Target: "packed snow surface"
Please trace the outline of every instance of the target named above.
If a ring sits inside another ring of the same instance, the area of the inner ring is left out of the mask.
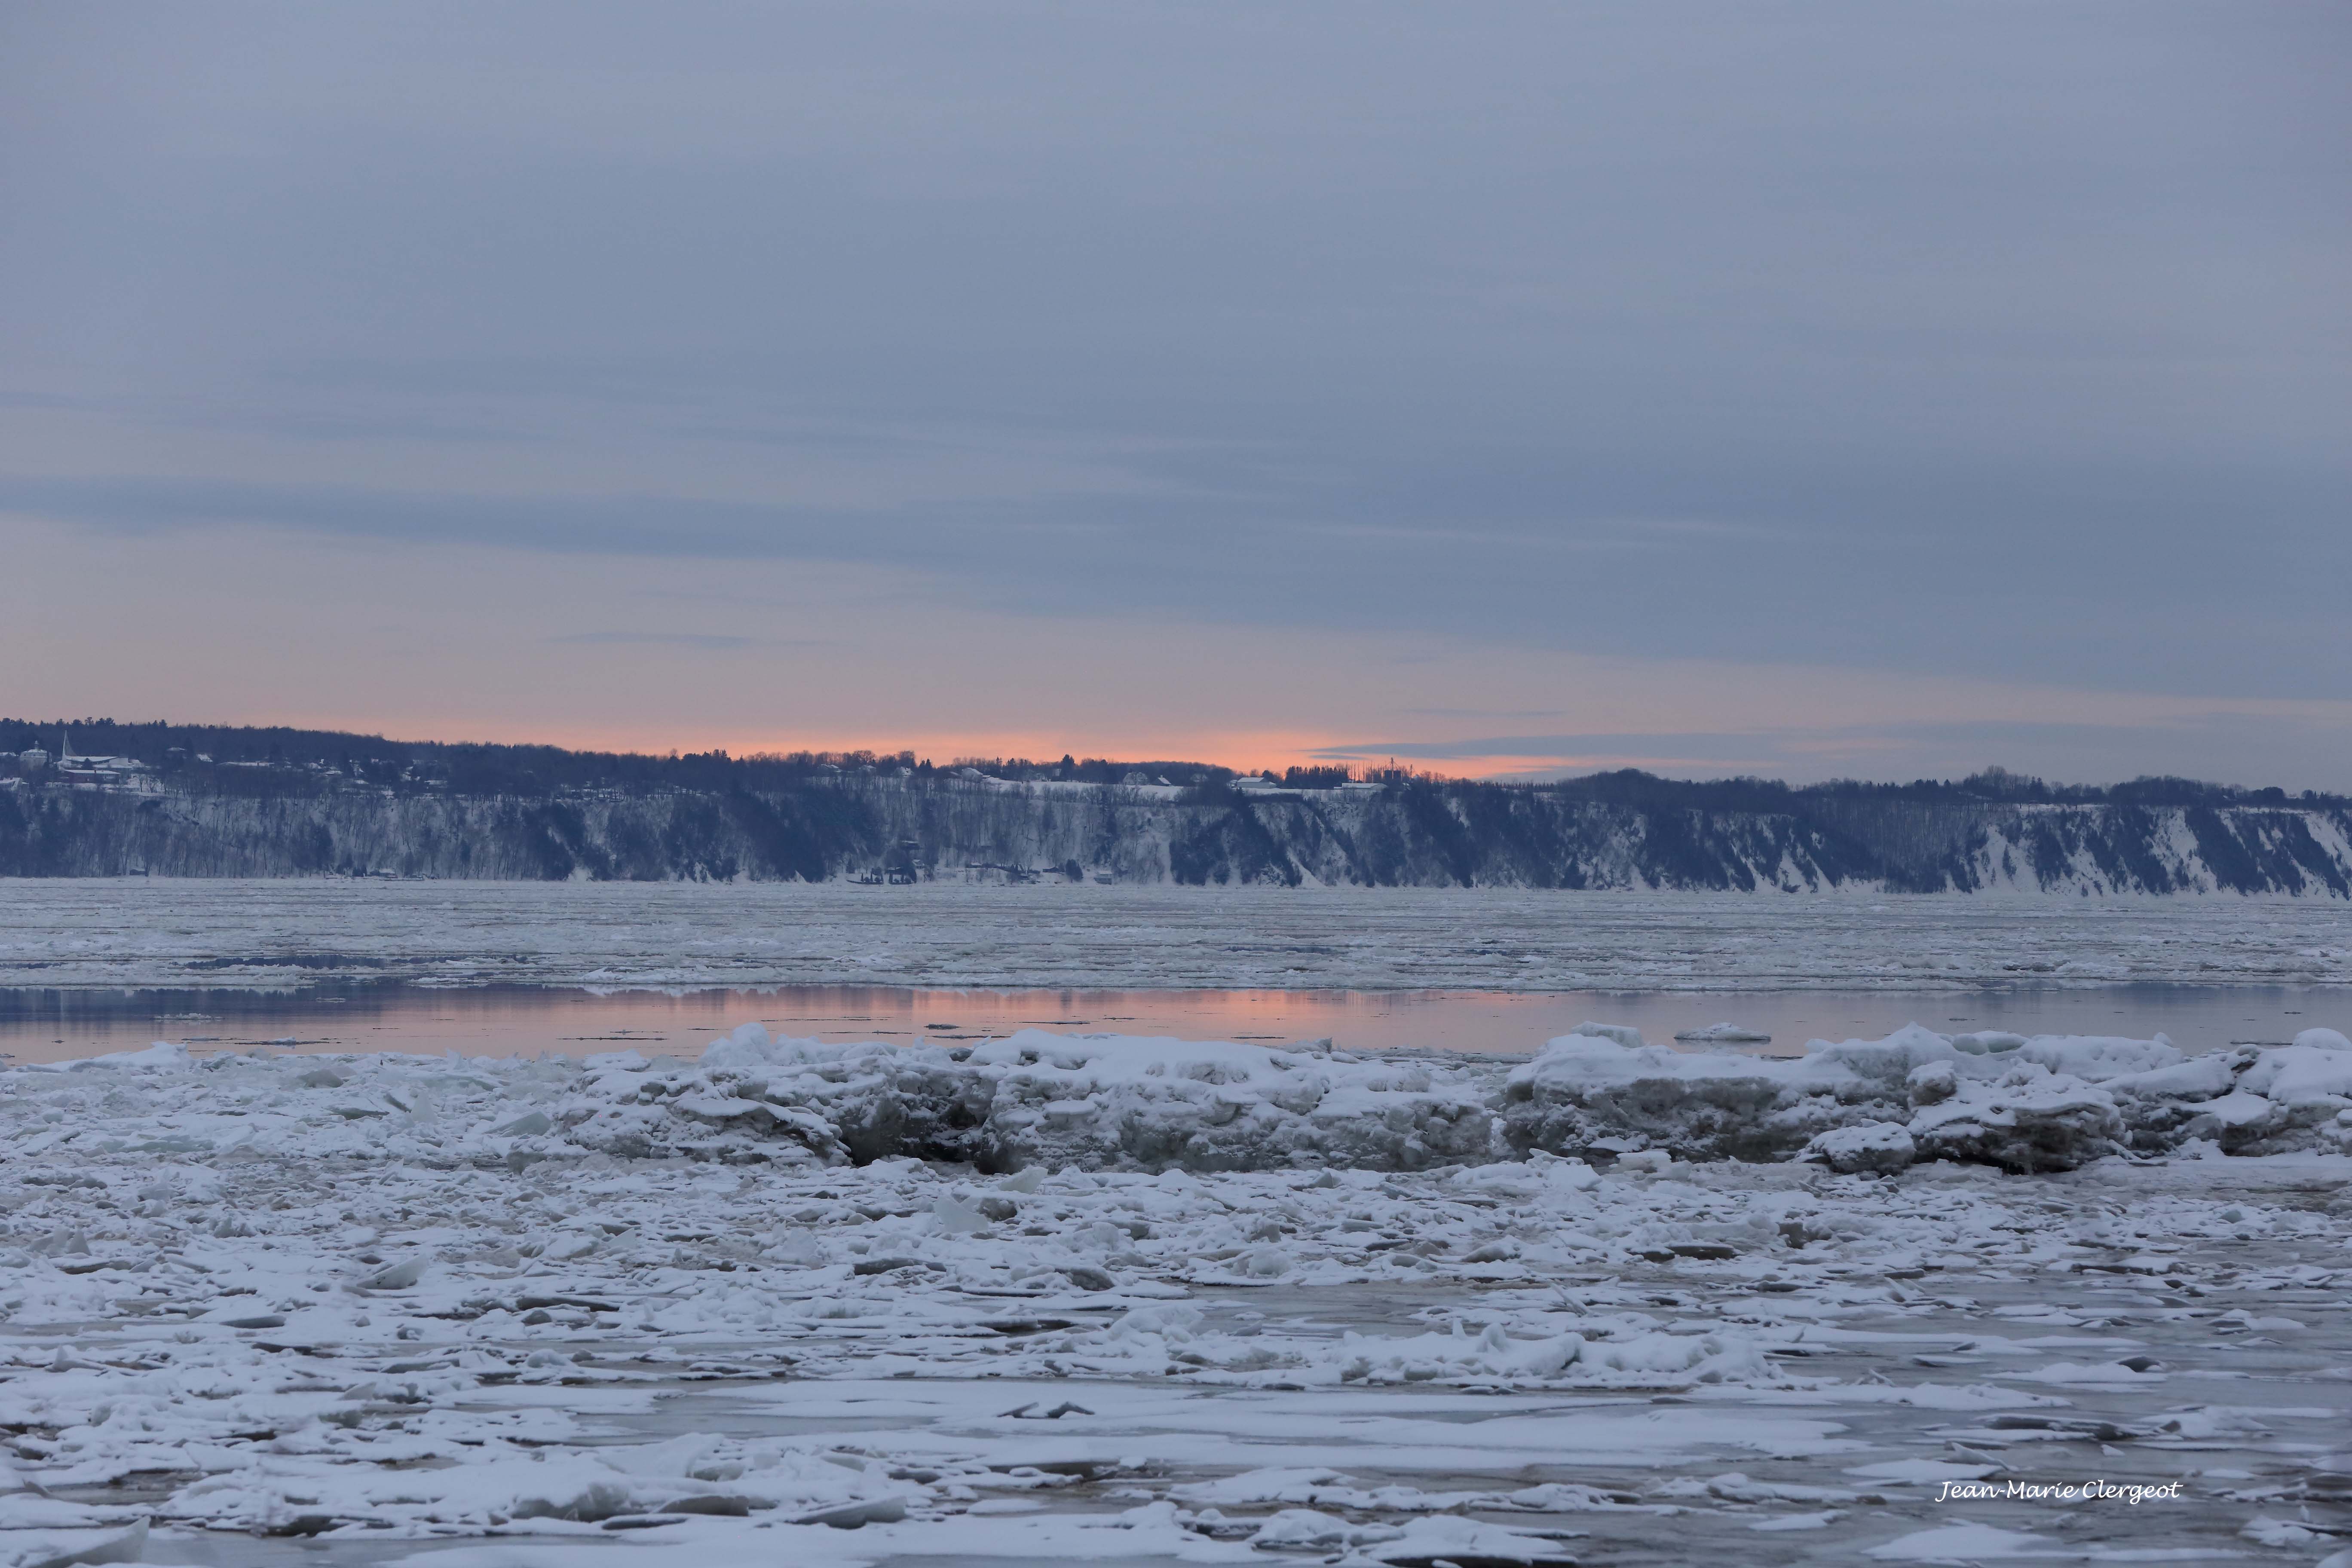
[[[0,1564],[106,1561],[497,1565],[1329,1561],[1363,1564],[2036,1560],[2314,1563],[2352,1532],[2352,1042],[2316,1028],[2289,1047],[2182,1059],[2165,1041],[1899,1034],[1778,1061],[1665,1051],[1596,1025],[1519,1067],[1220,1043],[1030,1034],[957,1050],[780,1041],[747,1026],[690,1060],[227,1056],[198,1060],[179,1045],[0,1076]],[[2001,1496],[2011,1484],[2095,1488],[2088,1504]],[[2178,1483],[2178,1495],[2130,1503],[2095,1489]]]
[[[2144,983],[2352,984],[2352,907],[2335,900],[2239,898],[2121,900],[1319,889],[751,884],[482,883],[138,879],[9,880],[0,902],[0,984],[53,986],[254,985],[356,976],[471,985],[491,981],[622,986],[803,984],[996,987],[1427,988],[1479,991],[1869,989],[1909,991],[1993,985]]]

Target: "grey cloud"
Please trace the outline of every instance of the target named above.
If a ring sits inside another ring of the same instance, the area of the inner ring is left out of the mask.
[[[2320,487],[2288,476],[2090,475],[2042,472],[1991,483],[1968,474],[1881,473],[1818,488],[1809,519],[1783,500],[1790,535],[1662,531],[1625,550],[1622,478],[1588,484],[1595,520],[1488,517],[1465,542],[1441,525],[1333,539],[1290,521],[1309,506],[1350,503],[1360,514],[1408,511],[1422,503],[1358,480],[1334,497],[1221,495],[1184,487],[852,507],[772,505],[663,495],[513,496],[152,479],[0,478],[0,507],[129,530],[243,521],[328,533],[572,552],[882,563],[929,574],[944,595],[985,591],[992,601],[1046,616],[1104,605],[1229,621],[1370,629],[1412,626],[1535,647],[1960,672],[2212,696],[2352,697],[2352,663],[2323,654],[2341,633],[2340,583],[2352,579],[2352,531],[2336,527]],[[1769,506],[1776,498],[1661,478],[1700,504]],[[2065,506],[2079,526],[2059,529],[2023,507],[2023,493]],[[1511,505],[1465,473],[1461,501]],[[1571,505],[1579,486],[1550,487],[1552,506]]]
[[[1408,708],[1401,710],[1411,717],[1501,719],[1556,719],[1568,717],[1568,710],[1558,709],[1530,710],[1505,710],[1463,707],[1440,707]]]

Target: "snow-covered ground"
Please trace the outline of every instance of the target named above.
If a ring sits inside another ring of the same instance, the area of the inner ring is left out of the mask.
[[[2329,900],[1912,898],[1340,889],[919,886],[138,880],[0,881],[0,984],[82,987],[278,984],[341,976],[605,984],[734,985],[803,983],[994,987],[1436,988],[1486,991],[1853,989],[1916,990],[1989,984],[2139,982],[2352,984],[2352,905]]]
[[[59,1562],[110,1542],[157,1563],[535,1565],[1318,1562],[1426,1564],[2044,1561],[2313,1563],[2352,1543],[2351,1048],[2318,1029],[2293,1047],[2179,1059],[2159,1042],[1902,1035],[1775,1063],[1576,1034],[1526,1065],[1035,1035],[953,1051],[780,1042],[747,1027],[691,1060],[245,1056],[197,1061],[173,1046],[102,1062],[0,1072],[1,1564]],[[1747,1130],[1811,1159],[1689,1163],[1671,1156]]]

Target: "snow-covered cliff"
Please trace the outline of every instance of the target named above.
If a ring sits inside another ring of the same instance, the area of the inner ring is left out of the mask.
[[[0,875],[393,876],[457,879],[1085,879],[1100,881],[1801,890],[1981,891],[2062,894],[2253,892],[2352,898],[2352,809],[2336,800],[2286,804],[2006,802],[1967,797],[1780,790],[1749,800],[1711,798],[1705,786],[1663,786],[1655,798],[1596,798],[1591,791],[1417,782],[1374,789],[1235,790],[885,773],[824,775],[780,788],[567,791],[537,795],[338,791],[275,796],[14,788],[0,792]]]

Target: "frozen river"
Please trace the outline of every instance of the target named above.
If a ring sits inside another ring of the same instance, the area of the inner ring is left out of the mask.
[[[1344,1047],[1524,1053],[1591,1016],[1631,1024],[1656,1041],[1725,1022],[1772,1039],[1748,1048],[1790,1052],[1812,1038],[1874,1037],[1914,1020],[1942,1030],[2168,1035],[2186,1048],[2290,1038],[2352,996],[2352,908],[2334,901],[2224,898],[2119,901],[1166,888],[185,881],[138,879],[0,883],[0,1050],[26,1062],[184,1038],[204,1050],[284,1041],[298,1048],[577,1052],[622,1043],[679,1050],[747,1019],[814,1038],[970,1038],[1029,1026],[1270,1041],[1331,1037]]]
[[[2312,1563],[2352,1540],[2352,1307],[2346,1159],[2309,1156],[2101,1166],[2050,1177],[1934,1164],[1885,1181],[1738,1163],[1601,1173],[1570,1160],[1412,1173],[1028,1173],[1009,1179],[899,1160],[857,1168],[606,1159],[491,1163],[467,1156],[460,1131],[523,1110],[543,1069],[303,1058],[7,1076],[6,1249],[0,1252],[0,1415],[19,1490],[0,1500],[1,1547],[113,1541],[148,1522],[147,1562],[219,1564],[657,1565],[1228,1562],[1756,1563],[1979,1561]],[[372,1111],[396,1101],[448,1158],[373,1158]],[[2161,1488],[2140,1501],[2006,1496],[2011,1486]]]
[[[1570,992],[1864,990],[1913,991],[2115,984],[2352,984],[2352,905],[2332,900],[1933,898],[1064,886],[352,882],[141,879],[0,880],[0,986],[172,988],[373,977],[439,983],[739,986],[801,984],[974,988]]]
[[[743,888],[148,882],[0,884],[0,1568],[108,1550],[152,1563],[500,1568],[1241,1563],[1497,1565],[1997,1562],[2315,1563],[2352,1543],[2352,1157],[2323,1151],[2225,1157],[2207,1140],[2030,1176],[1927,1157],[1891,1175],[1835,1174],[1817,1164],[1515,1157],[1501,1138],[1379,1169],[1313,1150],[1427,1136],[1491,1098],[1507,1063],[1591,1016],[1668,1038],[1717,1022],[1774,1037],[1716,1047],[1757,1056],[1895,1029],[2153,1036],[2238,1063],[2210,1118],[2287,1114],[2294,1057],[2301,1126],[2346,1104],[2326,1045],[2251,1049],[2347,1023],[2352,940],[2343,905],[2210,900],[2125,904],[1045,888]],[[1141,1066],[1131,1085],[1009,1068],[990,1116],[1060,1151],[1019,1168],[842,1152],[919,1110],[950,1130],[1015,1028],[1244,1040]],[[1159,1169],[1101,1108],[1150,1084],[1181,1088],[1209,1122],[1283,1129],[1258,1169]],[[978,1050],[836,1058],[762,1047],[685,1068],[714,1033],[756,1020],[778,1035]],[[1966,1060],[1965,1091],[1918,1114],[1998,1094],[2025,1053]],[[1249,1045],[1322,1037],[1340,1047],[1248,1078]],[[75,1064],[163,1037],[193,1048]]]

